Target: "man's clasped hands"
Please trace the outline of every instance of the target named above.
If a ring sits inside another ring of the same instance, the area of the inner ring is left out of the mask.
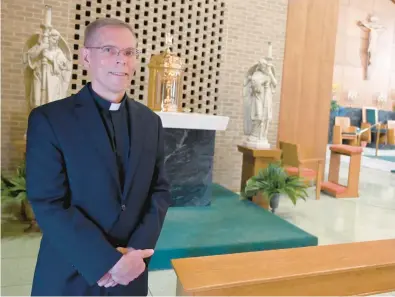
[[[123,254],[122,258],[115,264],[113,268],[102,277],[97,283],[101,287],[113,287],[119,284],[122,285],[128,285],[132,281],[138,277],[145,271],[146,267],[144,260],[144,258],[148,258],[152,256],[155,250],[150,249],[140,250],[136,250],[132,248],[127,248],[119,247],[116,249]]]

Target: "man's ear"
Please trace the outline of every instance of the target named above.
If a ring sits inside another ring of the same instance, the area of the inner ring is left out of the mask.
[[[90,68],[90,52],[87,48],[83,47],[80,50],[80,56],[79,54],[80,59],[80,63],[87,69]]]

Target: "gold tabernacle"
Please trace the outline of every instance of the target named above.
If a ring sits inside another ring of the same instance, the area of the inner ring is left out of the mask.
[[[172,44],[173,37],[168,33],[166,36],[166,48],[163,53],[156,55],[152,55],[150,62],[148,65],[149,71],[148,107],[155,111],[172,112],[182,112],[182,87],[183,65],[181,58],[171,52],[170,48]]]

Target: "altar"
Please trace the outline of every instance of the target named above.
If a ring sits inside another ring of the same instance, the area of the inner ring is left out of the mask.
[[[210,205],[212,193],[212,176],[215,142],[216,131],[222,131],[227,128],[229,117],[203,114],[194,113],[172,112],[162,112],[158,111],[157,113],[161,118],[165,133],[164,141],[165,143],[165,166],[167,175],[171,186],[171,190],[173,201],[172,207],[185,206],[205,206]]]

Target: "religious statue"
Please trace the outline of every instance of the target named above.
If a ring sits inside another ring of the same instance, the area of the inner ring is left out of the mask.
[[[272,63],[272,46],[270,41],[269,44],[269,51],[268,56],[262,59],[250,68],[245,76],[243,88],[244,112],[244,133],[248,136],[245,145],[256,148],[270,148],[268,141],[268,133],[270,124],[272,120],[272,114],[273,96],[275,92],[277,84],[274,67]]]
[[[23,60],[25,68],[25,92],[29,105],[30,109],[43,104],[67,97],[67,94],[71,78],[72,67],[71,52],[66,42],[59,32],[52,27],[51,22],[51,7],[46,6],[45,19],[44,24],[41,25],[42,31],[41,33],[31,35],[25,44],[23,51]]]
[[[364,62],[365,73],[364,74],[364,80],[369,79],[371,70],[371,66],[375,64],[374,62],[376,57],[377,44],[378,40],[379,34],[380,33],[385,30],[385,27],[377,22],[380,20],[375,16],[372,15],[368,17],[368,21],[358,21],[357,25],[368,31],[369,36],[368,37],[367,59]]]

